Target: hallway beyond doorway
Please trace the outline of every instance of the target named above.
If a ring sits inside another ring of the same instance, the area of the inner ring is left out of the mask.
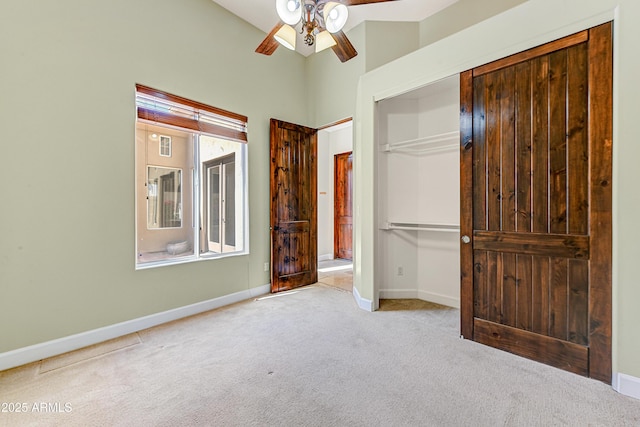
[[[323,284],[350,292],[352,292],[353,282],[353,265],[351,260],[337,259],[318,261],[318,283]]]

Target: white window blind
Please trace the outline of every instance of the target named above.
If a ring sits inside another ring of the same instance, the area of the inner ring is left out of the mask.
[[[194,101],[141,85],[136,85],[136,94],[137,116],[139,120],[155,124],[161,124],[187,130],[195,131],[199,133],[245,143],[247,142],[247,117]]]

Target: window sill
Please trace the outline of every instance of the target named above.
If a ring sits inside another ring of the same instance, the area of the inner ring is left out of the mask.
[[[198,257],[198,256],[193,255],[167,260],[146,262],[144,263],[136,263],[135,268],[136,271],[168,266],[206,261],[216,260],[233,257],[250,255],[248,251],[242,251],[240,252],[236,252],[225,254],[204,254]]]

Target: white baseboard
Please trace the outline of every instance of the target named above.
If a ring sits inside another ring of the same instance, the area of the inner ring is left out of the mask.
[[[361,297],[357,288],[354,285],[353,290],[353,295],[357,303],[360,308],[366,311],[373,312],[374,310],[374,306],[373,301],[366,299]]]
[[[65,353],[129,334],[175,320],[204,312],[265,294],[270,292],[270,284],[235,293],[217,298],[162,312],[120,323],[73,335],[14,350],[0,354],[0,371],[12,368]]]
[[[384,299],[419,299],[455,308],[460,308],[460,302],[459,298],[444,295],[420,290],[414,289],[400,289],[396,290],[390,289],[383,289],[379,291],[379,298]]]
[[[318,256],[318,261],[323,261],[332,260],[334,259],[334,255],[332,254],[324,254]]]
[[[613,375],[613,382],[612,387],[619,393],[633,398],[640,399],[640,378],[634,377],[630,375],[619,373]]]

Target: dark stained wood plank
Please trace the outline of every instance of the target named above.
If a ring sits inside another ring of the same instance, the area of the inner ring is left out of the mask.
[[[291,233],[310,233],[310,223],[307,221],[284,221],[279,223],[279,230],[284,232]]]
[[[582,259],[589,259],[589,248],[590,244],[587,236],[580,235],[527,233],[487,232],[478,231],[474,233],[474,248],[480,250],[486,250],[544,256],[549,256]]]
[[[589,186],[588,122],[588,43],[582,43],[567,50],[567,130],[568,184],[568,211],[567,216],[568,232],[574,234],[588,234]]]
[[[549,150],[549,195],[550,233],[567,233],[567,152],[566,127],[567,53],[563,50],[551,54],[549,58],[549,126],[550,131]]]
[[[542,233],[549,232],[548,197],[548,137],[549,131],[548,112],[549,96],[548,89],[549,81],[548,77],[549,69],[548,57],[545,56],[532,61],[532,83],[534,92],[532,110],[532,218],[532,232]]]
[[[517,307],[516,322],[516,328],[532,331],[532,327],[533,307],[532,308],[533,298],[533,287],[532,283],[533,273],[532,269],[533,263],[532,261],[533,257],[529,255],[517,255],[516,262]]]
[[[568,309],[568,340],[576,344],[585,345],[589,345],[588,332],[589,307],[588,300],[588,291],[589,287],[588,272],[588,262],[576,260],[569,260],[568,269],[569,294]]]
[[[485,89],[486,142],[487,158],[486,171],[487,169],[487,199],[486,204],[487,214],[487,230],[498,231],[502,230],[502,216],[501,167],[500,112],[500,102],[499,98],[500,90],[500,73],[491,73],[485,77],[486,82]]]
[[[531,188],[532,184],[532,152],[531,148],[532,134],[532,97],[531,93],[532,85],[531,62],[525,62],[517,65],[515,69],[516,75],[516,116],[515,120],[516,132],[516,190],[516,231],[523,232],[532,232],[532,214],[531,210],[532,198]]]
[[[473,237],[474,214],[473,209],[473,153],[474,149],[472,116],[473,110],[473,82],[472,73],[470,70],[460,74],[460,230],[461,236]],[[474,270],[473,247],[472,242],[466,244],[460,243],[460,268],[461,280],[460,297],[461,335],[467,339],[473,339],[474,295],[473,293],[474,281]]]
[[[515,157],[515,67],[509,67],[500,71],[500,128],[501,158],[501,203],[502,231],[516,231],[516,206]]]
[[[549,257],[534,257],[532,261],[532,332],[538,333],[544,335],[549,335],[549,288],[550,281],[549,268]]]
[[[516,277],[516,254],[512,253],[501,253],[502,261],[502,320],[500,323],[506,325],[515,327],[517,319],[517,300]]]
[[[474,339],[479,342],[488,345],[559,368],[582,375],[588,375],[588,365],[589,351],[587,347],[550,337],[546,337],[526,331],[494,323],[479,319],[475,319],[474,326]]]
[[[552,52],[563,49],[576,44],[584,42],[588,39],[588,32],[586,30],[558,40],[524,51],[493,62],[476,68],[473,71],[474,77],[489,73],[522,62],[527,61],[540,56],[546,55]]]
[[[305,270],[300,267],[299,257],[302,255],[298,244],[299,233],[290,233],[290,253],[289,262],[291,274],[296,274],[305,273]]]
[[[556,338],[564,340],[568,340],[568,260],[563,258],[551,258],[550,263],[550,293],[549,310],[550,316],[549,335]]]
[[[487,266],[487,251],[474,251],[474,317],[487,318],[488,314],[488,295],[486,270]]]
[[[502,260],[501,254],[494,252],[487,252],[487,278],[486,282],[487,292],[487,320],[498,323],[502,323],[502,291],[503,287]]]
[[[473,204],[473,226],[474,230],[487,230],[487,185],[486,181],[487,173],[486,169],[487,165],[486,130],[485,95],[485,77],[474,78],[473,101]]]
[[[591,103],[589,109],[589,133],[591,150],[591,185],[590,234],[592,241],[592,253],[590,267],[590,318],[589,335],[590,357],[590,377],[610,384],[612,373],[611,361],[612,301],[612,184],[612,71],[613,67],[612,24],[606,23],[590,30],[589,55],[589,86]]]

